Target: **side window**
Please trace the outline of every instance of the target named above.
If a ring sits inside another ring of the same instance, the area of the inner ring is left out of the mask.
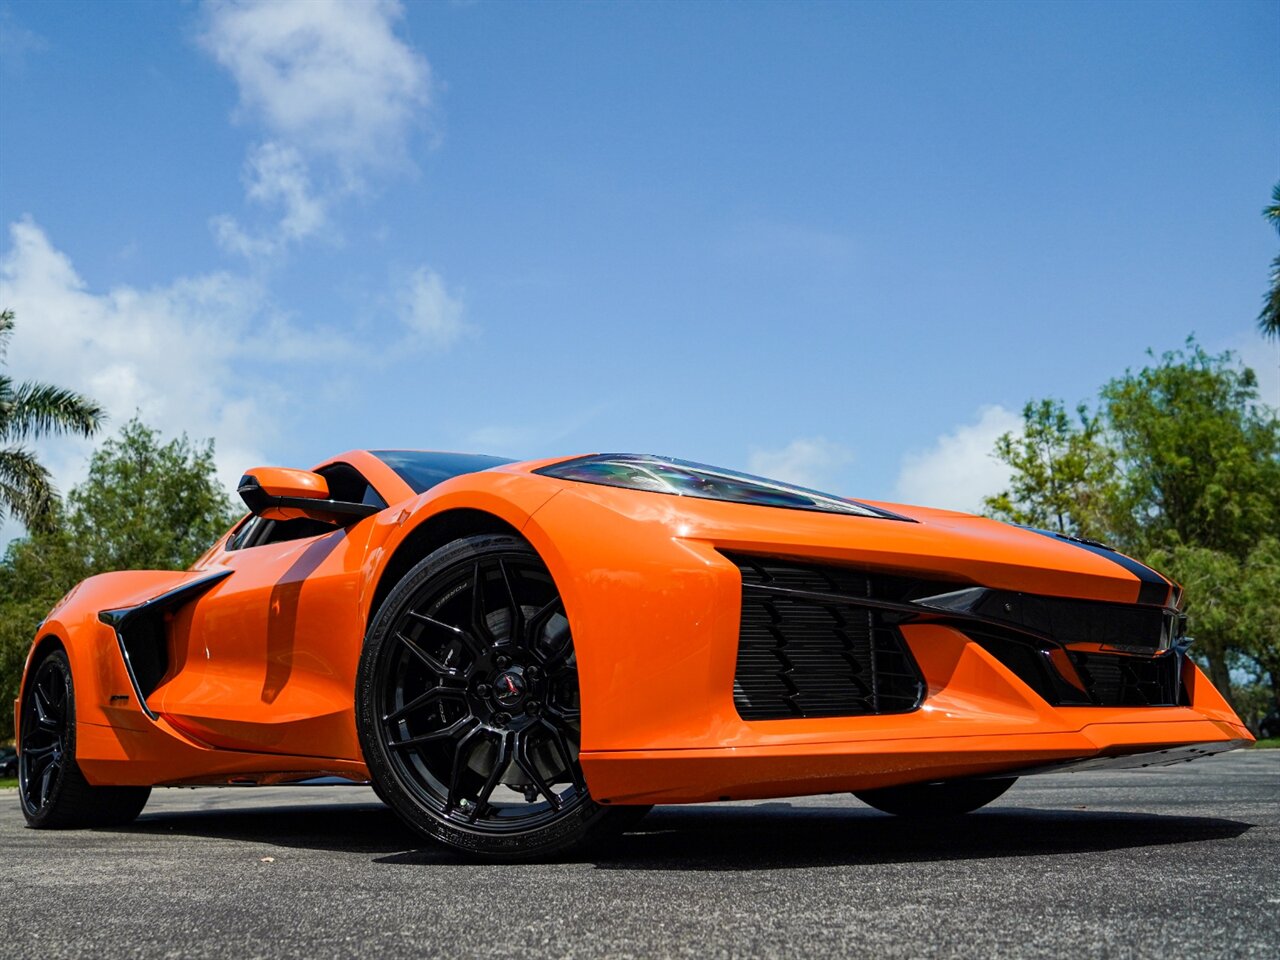
[[[279,521],[250,516],[238,527],[227,545],[227,550],[240,550],[268,544],[317,537],[334,530],[333,525],[307,518]],[[347,502],[357,502],[380,507],[388,506],[385,501],[359,471],[346,463],[329,465],[317,472],[328,480],[331,498]]]
[[[334,525],[307,518],[299,518],[285,521],[276,520],[262,521],[263,527],[261,532],[250,545],[259,546],[274,543],[318,537],[335,529]]]
[[[252,537],[255,528],[258,524],[258,519],[252,515],[246,515],[234,529],[226,544],[225,549],[229,551],[242,549]]]

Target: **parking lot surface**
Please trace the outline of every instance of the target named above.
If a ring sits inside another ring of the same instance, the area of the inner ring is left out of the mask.
[[[548,864],[490,866],[466,863],[416,838],[364,787],[157,790],[139,822],[127,829],[39,833],[25,828],[13,791],[0,792],[0,921],[8,957],[588,957],[923,956],[1268,958],[1280,957],[1280,751],[1241,751],[1169,769],[1056,774],[1025,778],[990,808],[957,820],[922,824],[890,818],[846,796],[656,809],[637,829],[589,856]]]

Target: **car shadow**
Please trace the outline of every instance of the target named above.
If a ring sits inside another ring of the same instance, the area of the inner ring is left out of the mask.
[[[295,805],[276,803],[260,807],[238,806],[224,810],[207,808],[181,811],[145,810],[139,819],[129,826],[112,829],[132,834],[173,835],[237,841],[288,848],[350,853],[381,854],[421,846],[423,839],[407,827],[390,809],[378,802],[333,804],[303,802]]]
[[[1252,828],[1253,824],[1218,818],[1053,809],[995,808],[952,819],[908,820],[858,808],[791,807],[783,802],[743,810],[678,808],[656,811],[594,861],[599,870],[658,870],[678,868],[741,871],[832,865],[867,865],[1075,854],[1236,838]]]
[[[723,804],[657,808],[631,831],[561,860],[589,864],[600,870],[707,870],[748,871],[820,866],[993,859],[1029,856],[1062,855],[1232,839],[1246,833],[1254,824],[1230,819],[1086,810],[993,807],[955,820],[907,821],[860,807],[796,805],[781,802],[738,807]],[[125,830],[129,833],[217,838],[283,847],[368,855],[378,864],[451,866],[473,862],[443,847],[426,844],[383,805],[368,804],[269,806],[221,811],[160,811],[145,815]]]

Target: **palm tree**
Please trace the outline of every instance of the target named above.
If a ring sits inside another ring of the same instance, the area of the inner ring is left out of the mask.
[[[10,514],[30,529],[47,522],[57,501],[57,494],[48,471],[24,443],[48,435],[79,434],[87,437],[99,429],[105,417],[103,410],[88,398],[61,387],[30,381],[15,384],[10,377],[0,373],[0,521]],[[0,314],[0,365],[4,360],[15,323],[13,310],[2,310]]]
[[[1264,305],[1258,319],[1259,326],[1264,335],[1280,339],[1280,254],[1271,263],[1271,284],[1269,292],[1264,297]],[[1264,218],[1280,232],[1280,182],[1273,187],[1271,204],[1262,210]]]

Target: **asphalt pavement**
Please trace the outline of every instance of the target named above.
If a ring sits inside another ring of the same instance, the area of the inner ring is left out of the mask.
[[[0,950],[5,957],[514,957],[1043,957],[1280,958],[1280,750],[1238,752],[1161,770],[1064,773],[1025,778],[990,808],[949,823],[920,825],[881,815],[848,796],[658,809],[604,852],[556,863],[499,867],[466,863],[417,839],[364,787],[157,790],[140,820],[128,829],[39,833],[25,828],[12,791],[0,793]]]

